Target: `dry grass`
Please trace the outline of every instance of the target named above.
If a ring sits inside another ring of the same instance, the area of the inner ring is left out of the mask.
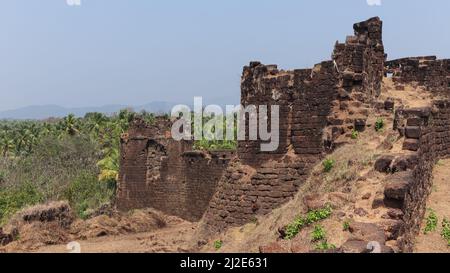
[[[116,235],[122,235],[147,232],[163,228],[168,224],[179,224],[184,222],[175,217],[167,216],[155,210],[150,209],[140,210],[135,210],[128,213],[116,213],[111,217],[106,215],[102,215],[86,220],[74,220],[73,214],[69,205],[65,202],[54,202],[44,205],[39,205],[27,208],[16,214],[5,228],[6,233],[15,235],[15,241],[0,249],[6,251],[11,252],[32,251],[48,245],[52,245],[65,244],[74,240],[82,240],[93,238]]]
[[[364,175],[363,170],[371,167],[376,159],[379,155],[376,150],[374,150],[369,147],[362,141],[358,141],[357,143],[343,146],[326,158],[333,160],[335,163],[334,167],[328,172],[323,172],[323,168],[319,163],[313,170],[311,179],[314,180],[307,183],[312,187],[307,190],[310,192],[319,192],[321,193],[334,191],[339,188],[346,186],[351,182],[356,180]]]
[[[253,222],[243,226],[229,229],[225,232],[208,238],[208,242],[200,251],[217,252],[213,247],[213,241],[222,240],[224,244],[218,252],[258,252],[260,246],[265,245],[278,241],[287,251],[291,249],[293,245],[302,246],[304,252],[315,249],[315,245],[310,240],[313,227],[304,228],[292,241],[279,240],[280,235],[278,229],[290,223],[299,215],[304,214],[307,210],[303,199],[305,195],[317,193],[326,201],[333,205],[334,211],[331,217],[319,223],[327,230],[328,243],[339,246],[348,239],[349,233],[343,230],[343,224],[350,216],[354,221],[371,222],[377,222],[386,211],[380,210],[372,210],[372,204],[377,192],[383,189],[383,179],[385,175],[374,171],[373,166],[376,159],[388,149],[382,143],[387,142],[395,146],[400,142],[397,133],[392,130],[392,119],[385,119],[385,129],[377,133],[373,127],[367,128],[365,132],[360,133],[357,140],[350,140],[349,143],[339,148],[326,157],[334,161],[334,166],[329,172],[325,172],[322,162],[318,162],[312,171],[310,176],[299,189],[294,198],[288,203],[264,216],[258,216]],[[368,211],[368,215],[360,217],[354,213],[355,208],[362,208]],[[379,117],[372,112],[367,122],[371,123]],[[368,200],[361,197],[367,193],[372,193]],[[194,236],[195,240],[193,244],[197,243],[199,236]],[[339,214],[347,215],[340,218]]]
[[[426,91],[423,87],[421,87],[416,84],[409,84],[401,85],[405,90],[396,90],[396,86],[397,84],[393,82],[392,78],[385,78],[383,82],[383,90],[382,94],[381,99],[385,99],[389,97],[394,99],[397,105],[403,105],[407,108],[424,107],[429,106],[433,98],[430,92]]]

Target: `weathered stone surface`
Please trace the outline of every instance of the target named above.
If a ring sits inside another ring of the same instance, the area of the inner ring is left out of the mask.
[[[380,172],[389,172],[391,171],[390,166],[391,168],[391,164],[395,157],[396,156],[390,155],[383,155],[377,159],[374,166],[375,170],[379,171]]]
[[[264,246],[260,246],[259,248],[259,252],[262,253],[289,253],[289,251],[287,250],[278,243],[277,242],[273,242],[268,245]]]
[[[394,109],[395,103],[393,99],[394,98],[388,98],[384,103],[384,109],[388,111],[390,111]]]
[[[409,155],[401,155],[396,157],[392,162],[390,168],[392,172],[399,172],[413,169],[417,166],[418,160],[417,156],[416,154],[413,154]]]
[[[359,240],[352,239],[347,241],[341,246],[341,251],[342,249],[343,253],[366,253],[368,252],[367,245],[368,247],[368,243],[367,241]]]
[[[389,177],[388,178],[388,182],[385,187],[384,193],[386,198],[388,199],[392,199],[396,200],[403,201],[411,183],[412,183],[414,178],[413,179],[412,172],[410,171],[408,172],[403,172],[397,173]]]
[[[8,234],[4,233],[2,228],[0,228],[0,246],[4,246],[10,243],[14,240],[13,236],[10,234]]]
[[[387,212],[387,216],[392,219],[397,220],[401,220],[403,218],[404,214],[402,210],[398,209],[391,209]]]
[[[361,217],[365,216],[369,213],[367,211],[362,208],[356,208],[354,211],[355,214]]]
[[[387,240],[395,240],[399,237],[403,227],[404,227],[405,223],[401,220],[385,220],[379,223],[379,225],[384,229],[386,236]]]
[[[294,253],[306,253],[310,252],[310,250],[309,246],[301,242],[299,242],[293,241],[291,247],[291,252]]]
[[[325,206],[325,202],[320,194],[312,194],[312,195],[308,195],[304,196],[303,201],[303,202],[306,207],[308,211],[313,210],[315,210],[323,208]]]
[[[331,206],[335,209],[336,209],[340,208],[344,206],[348,203],[352,201],[351,195],[350,197],[349,194],[342,192],[332,192],[328,194],[328,199],[330,203]]]
[[[415,139],[406,139],[403,144],[403,148],[404,150],[417,151],[419,148],[419,141]]]
[[[375,197],[373,202],[372,203],[372,208],[375,209],[382,207],[385,205],[384,202],[384,196],[380,197]]]
[[[420,127],[416,126],[409,126],[405,128],[405,134],[407,138],[418,139],[420,138],[421,132]]]
[[[380,243],[380,244],[384,244],[386,240],[384,231],[378,226],[374,224],[357,222],[352,222],[354,223],[350,223],[349,230],[352,234],[355,239],[363,240],[368,241],[376,241]]]
[[[356,130],[359,131],[364,131],[365,129],[367,120],[365,119],[364,119],[358,118],[360,119],[355,119],[354,125]]]

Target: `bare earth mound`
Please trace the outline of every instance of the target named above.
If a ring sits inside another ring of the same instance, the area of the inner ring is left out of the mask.
[[[111,215],[100,215],[87,220],[76,220],[67,202],[54,202],[49,204],[36,206],[23,210],[14,217],[1,233],[5,233],[4,247],[0,248],[1,252],[32,252],[36,251],[53,252],[67,252],[66,244],[73,241],[93,240],[86,245],[100,245],[96,247],[87,248],[83,251],[100,252],[129,252],[150,250],[149,243],[157,251],[164,251],[164,248],[157,248],[158,244],[153,244],[151,236],[142,241],[144,243],[136,244],[141,240],[139,236],[130,236],[128,240],[126,235],[137,234],[168,228],[169,230],[174,226],[178,226],[182,229],[190,226],[191,224],[176,217],[168,216],[151,209],[137,210],[127,213],[115,212]],[[139,249],[130,245],[142,246]],[[115,247],[113,241],[119,242]],[[131,241],[127,244],[122,241]],[[123,238],[117,239],[122,234]],[[112,235],[116,239],[110,239]]]

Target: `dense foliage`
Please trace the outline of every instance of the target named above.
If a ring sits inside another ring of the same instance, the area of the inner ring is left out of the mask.
[[[237,126],[238,122],[236,113],[231,116],[226,116],[218,115],[220,116],[203,117],[202,125],[202,132],[203,139],[194,142],[194,148],[201,150],[235,150],[237,147],[237,140],[236,142],[238,131]],[[225,138],[228,130],[232,130],[233,139],[229,140]],[[231,117],[233,123],[228,129],[227,122],[227,118]],[[218,139],[215,132],[220,132],[219,135],[223,136]],[[191,126],[194,132],[194,123],[193,122]],[[216,127],[217,124],[221,124],[219,128]]]
[[[6,222],[12,215],[23,207],[53,200],[68,200],[80,217],[84,218],[100,206],[110,203],[115,193],[119,169],[119,153],[120,135],[128,130],[130,122],[138,115],[148,123],[154,122],[155,118],[152,114],[144,112],[137,114],[128,110],[123,110],[118,113],[110,116],[99,113],[88,113],[82,119],[71,115],[58,119],[53,118],[41,121],[0,121],[0,226]],[[210,150],[236,149],[236,140],[217,140],[211,136],[208,140],[195,141],[195,148]],[[203,119],[205,128],[214,133],[216,129],[210,122],[213,117]],[[225,122],[223,120],[221,131],[226,132]],[[236,124],[232,132],[236,137]]]
[[[22,207],[51,200],[69,200],[80,216],[85,216],[89,211],[109,202],[114,194],[119,168],[119,147],[120,135],[127,130],[130,122],[137,114],[127,110],[122,110],[117,114],[109,116],[99,113],[88,113],[82,118],[78,118],[73,115],[69,115],[61,119],[50,119],[43,121],[0,121],[0,224]],[[145,112],[138,114],[148,122],[153,122],[154,116]]]

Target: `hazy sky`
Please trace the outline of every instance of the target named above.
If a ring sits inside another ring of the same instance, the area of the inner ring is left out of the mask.
[[[141,104],[159,100],[188,103],[192,102],[195,94],[217,102],[238,102],[241,68],[253,59],[288,69],[309,67],[316,63],[329,58],[336,40],[344,41],[346,35],[352,34],[352,23],[379,15],[384,21],[384,39],[387,52],[391,58],[418,55],[435,54],[442,58],[450,58],[450,0],[382,0],[382,6],[369,6],[365,0],[275,0],[81,0],[81,6],[68,6],[65,0],[0,0],[0,111],[30,105],[55,104],[72,107],[112,104]]]

